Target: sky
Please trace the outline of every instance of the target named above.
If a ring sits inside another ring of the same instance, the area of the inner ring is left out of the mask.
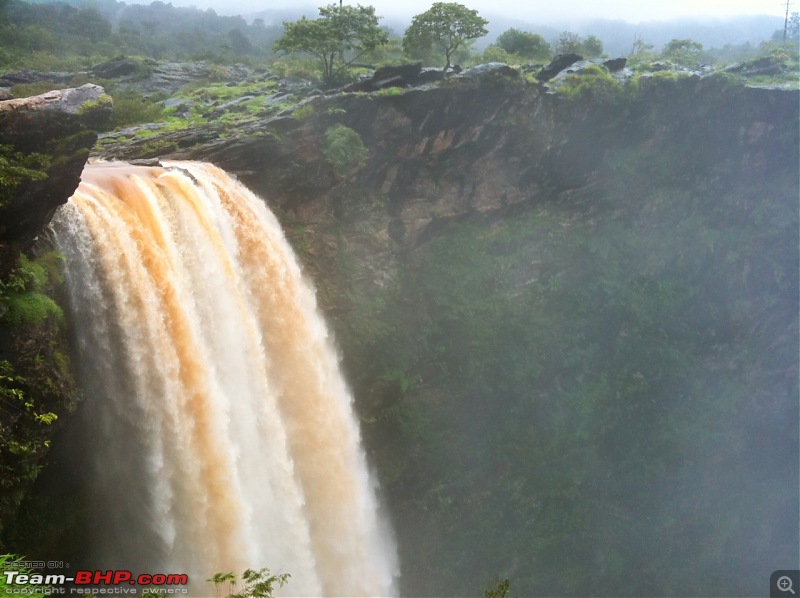
[[[540,18],[553,19],[572,19],[576,17],[620,19],[634,22],[671,19],[689,16],[721,16],[761,14],[780,15],[785,14],[785,1],[781,7],[781,0],[662,0],[658,1],[636,0],[561,0],[557,2],[550,0],[461,0],[462,3],[483,13],[499,13],[508,16],[519,16],[527,20]],[[405,0],[401,2],[390,0],[376,0],[369,3],[377,7],[379,14],[393,14],[400,7],[415,14],[422,12],[431,6],[432,2],[427,0]],[[790,3],[796,6],[797,0]]]
[[[498,14],[527,21],[543,21],[605,18],[638,22],[654,20],[670,20],[685,17],[726,17],[740,15],[770,15],[784,17],[787,0],[605,0],[601,2],[594,0],[484,0],[454,0],[478,10],[482,15]],[[172,0],[172,5],[181,6],[212,7],[220,14],[255,12],[267,9],[304,6],[315,7],[335,2],[336,0]],[[377,14],[387,17],[409,17],[427,10],[434,0],[344,0],[349,4],[375,5]],[[790,0],[790,11],[797,11],[800,0]],[[150,3],[145,0],[134,0],[135,3]]]

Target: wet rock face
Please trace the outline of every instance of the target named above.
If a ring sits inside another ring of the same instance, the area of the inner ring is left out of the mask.
[[[543,201],[555,201],[600,183],[610,174],[599,171],[607,154],[621,150],[664,154],[675,162],[668,168],[686,178],[703,176],[720,168],[729,176],[770,176],[771,172],[797,163],[798,90],[758,89],[730,83],[723,77],[681,76],[669,79],[640,77],[636,91],[605,95],[596,92],[578,96],[559,93],[559,75],[546,84],[531,83],[500,65],[490,65],[448,78],[446,85],[418,87],[391,93],[336,93],[311,97],[301,106],[305,116],[295,119],[290,111],[271,118],[232,125],[214,121],[192,129],[160,134],[157,147],[152,139],[128,141],[106,147],[104,159],[164,157],[210,161],[232,172],[290,219],[305,226],[325,225],[338,217],[349,202],[360,210],[371,201],[385,210],[378,217],[398,247],[413,248],[450,222],[477,214],[499,214]],[[367,164],[343,178],[336,175],[325,156],[326,130],[340,124],[356,131],[368,152]],[[589,77],[600,70],[624,87],[628,71],[621,60],[608,64],[601,61],[573,62],[558,71],[584,69]],[[384,71],[371,84],[422,75],[415,65]]]
[[[66,202],[77,186],[90,149],[96,140],[94,128],[104,126],[111,117],[111,100],[100,86],[88,84],[78,88],[58,90],[32,97],[0,101],[0,146],[6,159],[13,166],[15,162],[34,155],[35,161],[25,163],[26,168],[35,170],[36,174],[15,178],[12,183],[7,183],[0,206],[0,275],[5,271],[10,259],[34,239],[47,224],[58,206]]]
[[[584,59],[579,54],[571,53],[556,55],[551,63],[541,70],[536,76],[537,80],[545,82],[553,78],[568,67]]]

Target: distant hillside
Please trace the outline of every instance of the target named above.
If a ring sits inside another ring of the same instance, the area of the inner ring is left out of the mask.
[[[485,14],[489,21],[489,35],[480,41],[484,46],[492,43],[498,36],[511,27],[539,34],[552,43],[561,31],[572,31],[583,35],[592,34],[600,38],[608,55],[628,55],[637,36],[659,50],[672,39],[690,39],[702,43],[705,48],[720,48],[728,44],[738,45],[748,43],[755,45],[770,39],[775,31],[783,28],[783,20],[777,17],[765,16],[746,16],[727,19],[710,19],[704,20],[688,19],[634,23],[617,20],[594,20],[573,24],[547,22],[537,23],[510,18],[499,15]]]

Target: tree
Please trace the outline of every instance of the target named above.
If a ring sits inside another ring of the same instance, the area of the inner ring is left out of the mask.
[[[589,58],[595,58],[603,55],[604,49],[602,41],[597,37],[593,35],[589,35],[584,38],[577,34],[569,31],[564,31],[559,36],[554,45],[556,54],[561,54],[574,53]]]
[[[665,45],[661,55],[666,59],[683,66],[696,66],[699,62],[701,58],[703,47],[701,43],[686,39],[673,39]]]
[[[641,36],[637,33],[634,38],[634,41],[632,46],[631,55],[641,55],[650,53],[654,48],[654,46],[645,42]]]
[[[332,166],[337,174],[343,177],[353,172],[367,161],[369,154],[360,135],[354,130],[341,124],[337,124],[330,127],[326,132],[323,153],[327,162]]]
[[[229,47],[237,55],[241,55],[251,53],[254,49],[252,44],[246,36],[242,33],[240,29],[236,28],[230,30],[226,35]]]
[[[525,58],[532,59],[548,59],[552,52],[551,47],[541,35],[510,28],[497,38],[496,44],[506,52]]]
[[[0,23],[2,23],[7,19],[6,14],[6,9],[10,2],[10,0],[0,0]]]
[[[437,2],[427,11],[413,17],[410,27],[406,30],[403,41],[403,48],[408,55],[417,50],[425,51],[435,47],[445,54],[444,74],[451,66],[451,58],[457,50],[471,41],[487,34],[485,27],[489,22],[478,15],[477,11],[456,3],[445,3]]]
[[[87,7],[81,9],[70,15],[66,24],[68,29],[77,34],[87,38],[93,42],[97,42],[107,39],[112,34],[112,25],[95,7]]]
[[[349,66],[365,53],[388,43],[388,35],[379,26],[374,7],[329,5],[319,8],[320,18],[311,21],[304,17],[297,21],[284,23],[284,35],[273,44],[274,51],[286,53],[306,53],[316,57],[322,69],[324,81],[329,84],[335,83]]]
[[[776,31],[773,37],[774,40],[793,41],[797,42],[800,38],[800,13],[796,12],[793,12],[790,17],[787,13],[784,29]],[[0,1],[0,6],[3,4]]]
[[[582,54],[584,51],[580,36],[574,32],[564,31],[559,36],[555,44],[555,50],[556,54],[564,54],[571,53]]]
[[[594,35],[589,35],[581,41],[582,43],[585,55],[589,57],[598,57],[602,56],[604,49],[602,41]]]

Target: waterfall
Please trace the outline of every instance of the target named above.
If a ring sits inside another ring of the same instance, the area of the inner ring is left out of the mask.
[[[210,595],[214,590],[204,581],[215,573],[265,567],[292,575],[282,595],[381,596],[395,594],[396,556],[387,526],[380,515],[374,484],[370,479],[349,392],[311,286],[306,281],[275,217],[260,199],[222,171],[208,164],[166,161],[159,168],[103,163],[86,166],[79,188],[54,219],[55,237],[63,255],[85,397],[81,408],[82,434],[91,445],[87,493],[93,515],[92,557],[103,566],[190,574],[193,595]]]

